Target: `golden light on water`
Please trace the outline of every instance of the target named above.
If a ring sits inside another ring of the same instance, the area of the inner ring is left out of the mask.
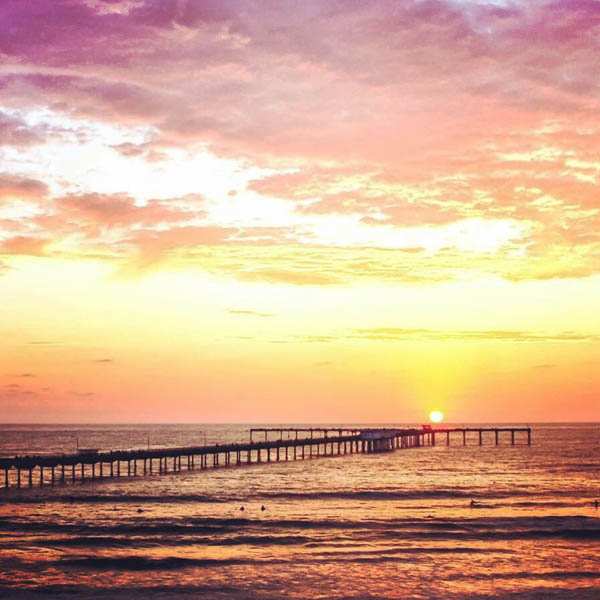
[[[438,410],[435,410],[430,412],[429,418],[432,423],[441,423],[444,419],[444,413]]]

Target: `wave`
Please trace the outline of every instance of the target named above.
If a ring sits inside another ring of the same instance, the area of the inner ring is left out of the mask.
[[[447,540],[492,541],[527,539],[565,539],[573,541],[600,540],[600,521],[593,517],[477,517],[452,520],[428,519],[356,520],[324,519],[241,519],[197,518],[173,521],[103,524],[75,524],[0,518],[0,532],[46,534],[37,541],[28,539],[26,543],[38,543],[42,545],[53,545],[47,534],[59,533],[63,541],[54,541],[55,545],[86,546],[86,540],[91,540],[89,546],[118,545],[120,539],[126,540],[123,545],[130,546],[160,543],[164,545],[182,545],[190,543],[221,546],[249,544],[254,545],[297,545],[315,542],[320,544],[337,540],[340,534],[347,532],[355,540],[403,539],[441,541]],[[9,537],[7,543],[14,543]]]
[[[311,500],[323,501],[332,500],[367,501],[452,500],[504,501],[511,506],[527,506],[554,502],[556,506],[567,506],[584,505],[597,497],[596,491],[590,489],[534,490],[487,490],[476,488],[455,488],[451,489],[417,490],[344,490],[322,491],[281,491],[247,495],[171,494],[152,495],[144,494],[59,494],[26,489],[19,492],[12,490],[8,493],[0,494],[0,504],[38,504],[43,503],[76,504],[155,504],[224,503],[234,502],[280,500],[298,501]],[[560,498],[579,498],[562,504]],[[529,500],[537,497],[540,500]],[[528,500],[518,500],[524,497]]]
[[[152,558],[134,555],[130,556],[107,557],[89,556],[64,558],[48,563],[52,566],[60,568],[68,567],[73,568],[100,570],[134,571],[141,570],[173,570],[198,567],[220,567],[247,565],[257,566],[264,565],[291,564],[356,563],[371,563],[396,562],[402,560],[403,555],[408,556],[434,554],[481,554],[496,553],[493,549],[478,547],[449,546],[445,547],[418,547],[396,548],[373,551],[335,552],[318,553],[312,557],[289,556],[285,558],[192,558],[176,556],[170,557]]]
[[[254,497],[258,499],[264,498],[290,500],[365,500],[369,501],[386,500],[448,500],[457,499],[491,501],[506,500],[510,506],[516,506],[520,504],[518,498],[540,498],[540,500],[524,500],[522,506],[555,502],[560,506],[587,505],[597,497],[596,491],[586,489],[568,490],[496,490],[490,491],[473,488],[464,488],[462,489],[441,489],[412,491],[414,490],[377,490],[298,492],[268,492]],[[575,501],[562,502],[553,498],[579,498]]]
[[[138,547],[168,547],[196,545],[211,546],[236,546],[240,545],[263,546],[277,546],[308,545],[314,541],[313,537],[293,535],[242,535],[238,536],[213,538],[209,537],[204,538],[184,536],[176,536],[168,538],[160,534],[153,536],[96,536],[51,538],[46,536],[37,540],[27,539],[22,545],[28,547],[59,548],[115,548]],[[20,543],[11,540],[5,544],[13,548]]]

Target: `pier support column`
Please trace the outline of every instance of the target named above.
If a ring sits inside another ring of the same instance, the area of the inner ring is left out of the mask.
[[[446,433],[446,445],[449,446],[450,446],[450,433],[448,430]]]
[[[8,468],[5,468],[4,478],[5,486],[3,487],[8,488],[9,486],[9,472]]]
[[[71,477],[72,483],[74,483],[76,478],[76,466],[77,465],[73,464],[71,466]]]
[[[21,469],[19,468],[17,468],[16,475],[17,488],[21,488]]]
[[[497,429],[494,431],[495,435],[495,445],[498,446],[499,444],[499,433]]]
[[[28,479],[28,487],[33,487],[33,469],[31,468],[29,468]]]
[[[481,446],[483,443],[483,433],[481,429],[480,429],[478,433],[479,433],[479,445]]]
[[[528,429],[527,432],[527,442],[528,446],[531,446],[531,429]]]
[[[512,430],[511,431],[511,445],[514,446],[515,444],[515,433],[514,429]]]
[[[61,476],[60,480],[64,485],[65,481],[65,467],[64,462],[61,466]]]
[[[466,446],[466,430],[463,430],[462,435],[463,433],[463,446]]]
[[[44,484],[44,470],[42,466],[40,466],[39,484],[41,488]]]

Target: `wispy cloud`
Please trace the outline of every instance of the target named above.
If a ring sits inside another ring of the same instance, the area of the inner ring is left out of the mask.
[[[411,328],[380,327],[382,328],[357,329],[352,333],[356,338],[385,341],[400,341],[404,340],[421,341],[496,341],[519,342],[600,342],[600,334],[570,332],[544,333],[524,331],[493,330],[452,331]]]
[[[254,310],[244,309],[229,309],[227,312],[230,314],[244,316],[256,317],[265,318],[272,317],[275,315],[272,313],[262,312]]]

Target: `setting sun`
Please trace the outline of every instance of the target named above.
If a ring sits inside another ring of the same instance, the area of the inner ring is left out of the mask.
[[[429,418],[432,423],[441,423],[444,419],[444,413],[438,410],[435,410],[430,412]]]

